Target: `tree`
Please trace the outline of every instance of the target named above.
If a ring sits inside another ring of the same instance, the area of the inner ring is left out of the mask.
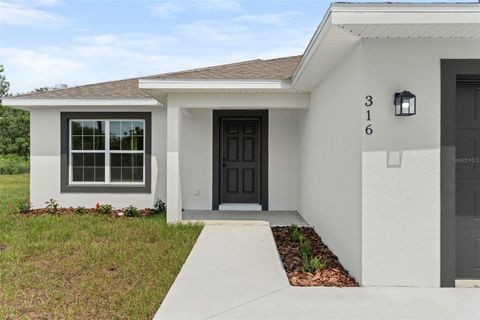
[[[29,152],[30,139],[29,132],[29,113],[25,111],[11,108],[2,104],[0,100],[0,155],[5,154],[16,154],[22,156],[29,157]],[[4,66],[0,64],[0,99],[4,97],[9,95],[8,91],[9,91],[10,84],[6,79],[4,72]]]

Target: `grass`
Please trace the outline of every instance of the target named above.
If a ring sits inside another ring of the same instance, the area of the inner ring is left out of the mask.
[[[26,217],[15,214],[12,204],[28,198],[28,175],[0,175],[0,319],[151,319],[164,298],[201,231],[201,225],[167,225],[164,217],[158,215],[145,218],[124,219],[91,215],[77,215],[57,216],[47,215]]]

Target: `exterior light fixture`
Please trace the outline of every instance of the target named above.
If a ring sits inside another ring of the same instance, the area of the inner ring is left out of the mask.
[[[415,115],[416,113],[416,96],[410,92],[408,91],[404,91],[400,93],[395,93],[394,99],[395,111],[395,115],[398,116],[408,116]]]

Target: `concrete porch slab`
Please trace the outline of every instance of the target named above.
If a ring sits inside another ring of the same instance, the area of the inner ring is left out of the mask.
[[[182,212],[183,220],[207,221],[212,220],[234,220],[238,221],[242,220],[251,221],[267,221],[272,226],[287,226],[293,224],[300,226],[308,226],[308,224],[300,214],[296,211],[244,211],[230,210],[220,211],[198,210],[186,210]]]

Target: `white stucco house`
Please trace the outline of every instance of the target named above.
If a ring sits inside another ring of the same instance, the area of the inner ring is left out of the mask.
[[[256,60],[153,76],[94,84],[2,99],[4,104],[28,110],[31,114],[31,198],[35,207],[41,207],[48,198],[57,199],[62,206],[93,206],[96,202],[109,203],[116,207],[150,207],[157,198],[167,200],[169,222],[182,220],[182,209],[216,210],[222,208],[245,206],[259,210],[297,210],[318,232],[358,281],[365,286],[411,286],[428,287],[453,286],[456,278],[480,279],[480,170],[478,153],[480,137],[480,4],[361,4],[339,3],[330,6],[303,55],[269,60]]]

